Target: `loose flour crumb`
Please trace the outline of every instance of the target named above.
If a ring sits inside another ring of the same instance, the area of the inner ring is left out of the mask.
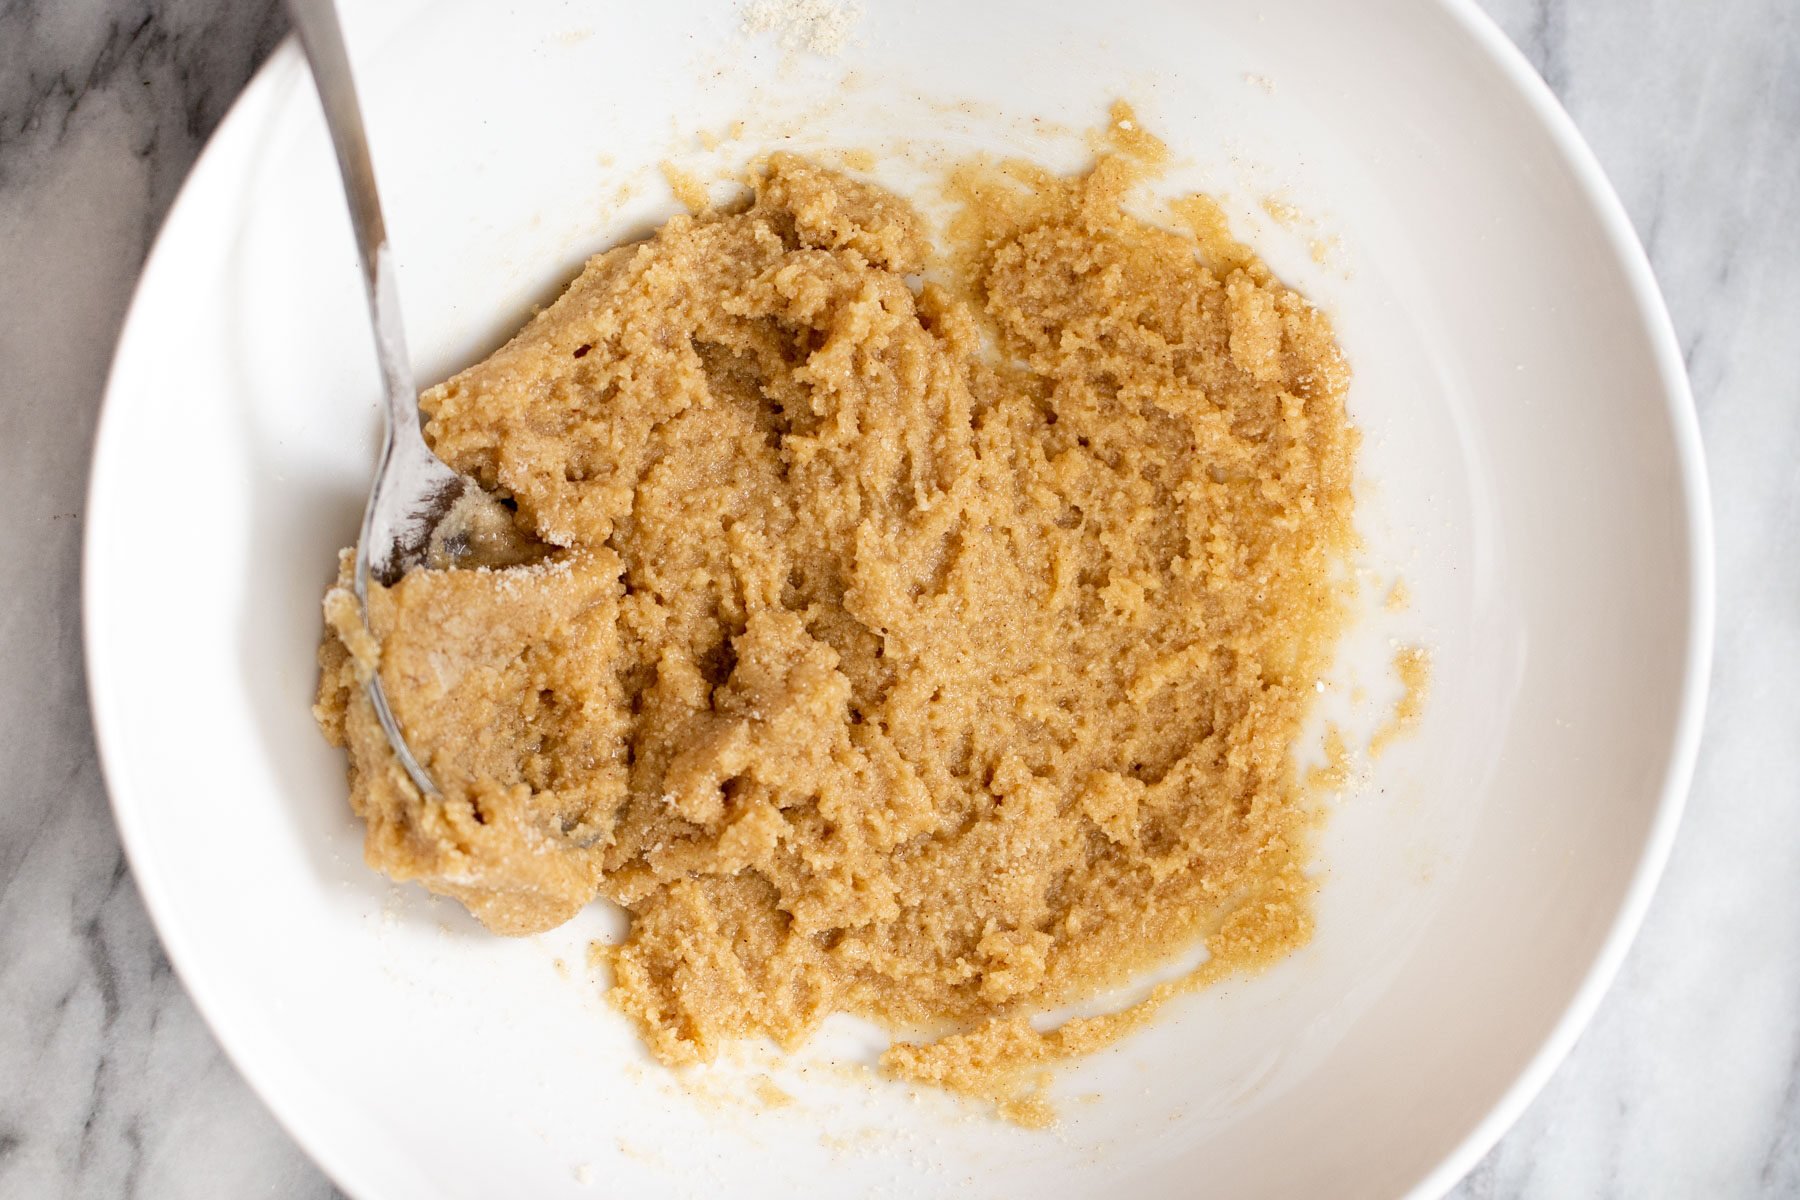
[[[778,34],[780,46],[788,50],[802,50],[826,56],[836,55],[843,50],[861,13],[857,7],[834,0],[749,0],[743,10],[743,30],[748,33],[772,32]]]

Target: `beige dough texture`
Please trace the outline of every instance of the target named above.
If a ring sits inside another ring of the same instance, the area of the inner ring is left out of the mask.
[[[737,206],[672,219],[647,241],[604,252],[506,347],[423,396],[431,444],[451,464],[506,500],[522,533],[547,545],[544,561],[507,569],[420,569],[372,596],[366,629],[343,577],[329,595],[317,717],[328,738],[349,748],[350,793],[374,868],[458,899],[498,934],[551,928],[600,895],[628,910],[628,936],[606,949],[615,1000],[664,1062],[704,1061],[731,1040],[765,1035],[790,1048],[840,1010],[881,1021],[901,1038],[883,1061],[890,1072],[996,1098],[1022,1121],[1043,1118],[1020,1072],[1117,1037],[1130,1020],[1035,1032],[1027,1016],[1094,993],[1204,940],[1211,974],[1271,961],[1310,934],[1306,845],[1313,818],[1292,752],[1342,622],[1355,441],[1343,404],[1349,376],[1327,320],[1228,235],[1218,209],[1200,197],[1174,205],[1168,227],[1127,215],[1123,203],[1162,152],[1120,106],[1092,171],[1067,179],[1018,163],[971,163],[950,180],[959,213],[940,255],[914,207],[880,188],[785,154],[769,158]],[[377,669],[411,745],[443,791],[421,798],[389,753],[361,685]]]

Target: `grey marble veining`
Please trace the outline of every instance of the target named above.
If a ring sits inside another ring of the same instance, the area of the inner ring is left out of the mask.
[[[1800,626],[1800,7],[1791,0],[1487,0],[1486,5],[1564,100],[1618,187],[1663,282],[1691,373],[1708,448],[1719,536],[1719,634],[1711,715],[1686,822],[1644,930],[1591,1028],[1520,1123],[1454,1193],[1461,1200],[1504,1197],[1800,1197]],[[0,1198],[64,1196],[182,1198],[336,1195],[227,1064],[170,971],[121,858],[96,765],[81,682],[77,568],[89,438],[112,345],[148,242],[205,137],[283,29],[273,0],[0,0],[0,513],[0,865]]]
[[[329,1196],[333,1191],[268,1116],[220,1053],[170,969],[126,872],[94,756],[81,676],[77,569],[88,444],[113,341],[148,243],[202,142],[283,28],[275,3],[8,0],[0,5],[0,475],[0,559],[8,565],[0,589],[0,1196],[162,1197]]]

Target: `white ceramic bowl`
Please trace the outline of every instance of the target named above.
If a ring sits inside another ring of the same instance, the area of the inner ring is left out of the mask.
[[[653,4],[368,0],[348,12],[421,379],[436,379],[486,353],[591,252],[674,211],[655,164],[670,156],[704,173],[773,145],[884,150],[884,176],[916,189],[946,154],[1003,149],[1074,166],[1110,98],[1127,96],[1182,159],[1171,185],[1215,190],[1264,256],[1333,313],[1357,374],[1352,413],[1365,431],[1361,509],[1372,599],[1403,574],[1415,600],[1399,615],[1369,604],[1329,704],[1365,686],[1364,720],[1391,700],[1390,638],[1429,644],[1436,678],[1426,717],[1339,806],[1323,837],[1316,943],[1267,975],[1185,999],[1149,1030],[1065,1073],[1061,1129],[1028,1133],[839,1066],[868,1059],[878,1034],[842,1019],[790,1062],[753,1049],[682,1081],[650,1064],[585,967],[582,947],[617,923],[599,905],[557,933],[514,943],[484,936],[456,907],[389,886],[363,868],[337,753],[324,747],[308,716],[320,590],[355,525],[372,458],[377,384],[343,205],[310,85],[291,44],[273,56],[207,150],[156,244],[118,353],[94,466],[85,588],[93,710],[116,810],[139,886],[180,973],[235,1061],[299,1140],[349,1192],[368,1200],[507,1196],[889,1194],[1366,1197],[1437,1193],[1493,1142],[1566,1050],[1624,953],[1670,844],[1697,736],[1710,632],[1709,545],[1699,445],[1679,359],[1643,255],[1587,150],[1515,50],[1468,4],[1417,0],[872,2],[836,56],[784,51],[723,0]],[[774,1111],[747,1100],[765,1071],[797,1101]],[[694,136],[741,120],[744,136],[704,152]]]

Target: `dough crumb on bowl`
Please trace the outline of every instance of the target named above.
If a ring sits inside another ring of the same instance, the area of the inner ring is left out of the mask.
[[[675,196],[692,215],[699,215],[711,206],[707,188],[698,178],[673,163],[665,162],[660,165],[660,169],[668,185]]]
[[[1372,758],[1381,753],[1396,739],[1412,731],[1422,718],[1430,690],[1431,672],[1430,650],[1418,645],[1405,645],[1396,649],[1392,660],[1394,670],[1403,688],[1389,717],[1372,735],[1368,752]]]
[[[798,1046],[834,1011],[875,1019],[896,1033],[884,1071],[986,1100],[1023,1125],[1049,1124],[1048,1069],[1130,1033],[1175,992],[1275,961],[1311,936],[1311,887],[1304,870],[1316,809],[1292,754],[1346,618],[1356,436],[1343,406],[1350,375],[1325,316],[1274,277],[1204,196],[1173,203],[1169,228],[1125,211],[1166,153],[1129,108],[1116,106],[1091,170],[1069,179],[1023,162],[970,162],[948,182],[959,209],[942,251],[903,197],[786,153],[770,156],[745,204],[672,217],[652,238],[597,254],[567,292],[492,357],[422,395],[429,440],[446,461],[501,497],[547,560],[511,570],[420,570],[372,593],[366,630],[343,578],[329,595],[317,719],[349,751],[351,802],[366,823],[370,865],[458,899],[496,933],[542,931],[602,895],[630,913],[625,940],[596,950],[612,970],[611,998],[664,1064],[700,1063],[742,1038]],[[1206,964],[1123,1011],[1036,1029],[1031,1017],[1096,994],[1199,944]],[[443,791],[421,798],[389,752],[361,684],[376,669],[413,750]]]

